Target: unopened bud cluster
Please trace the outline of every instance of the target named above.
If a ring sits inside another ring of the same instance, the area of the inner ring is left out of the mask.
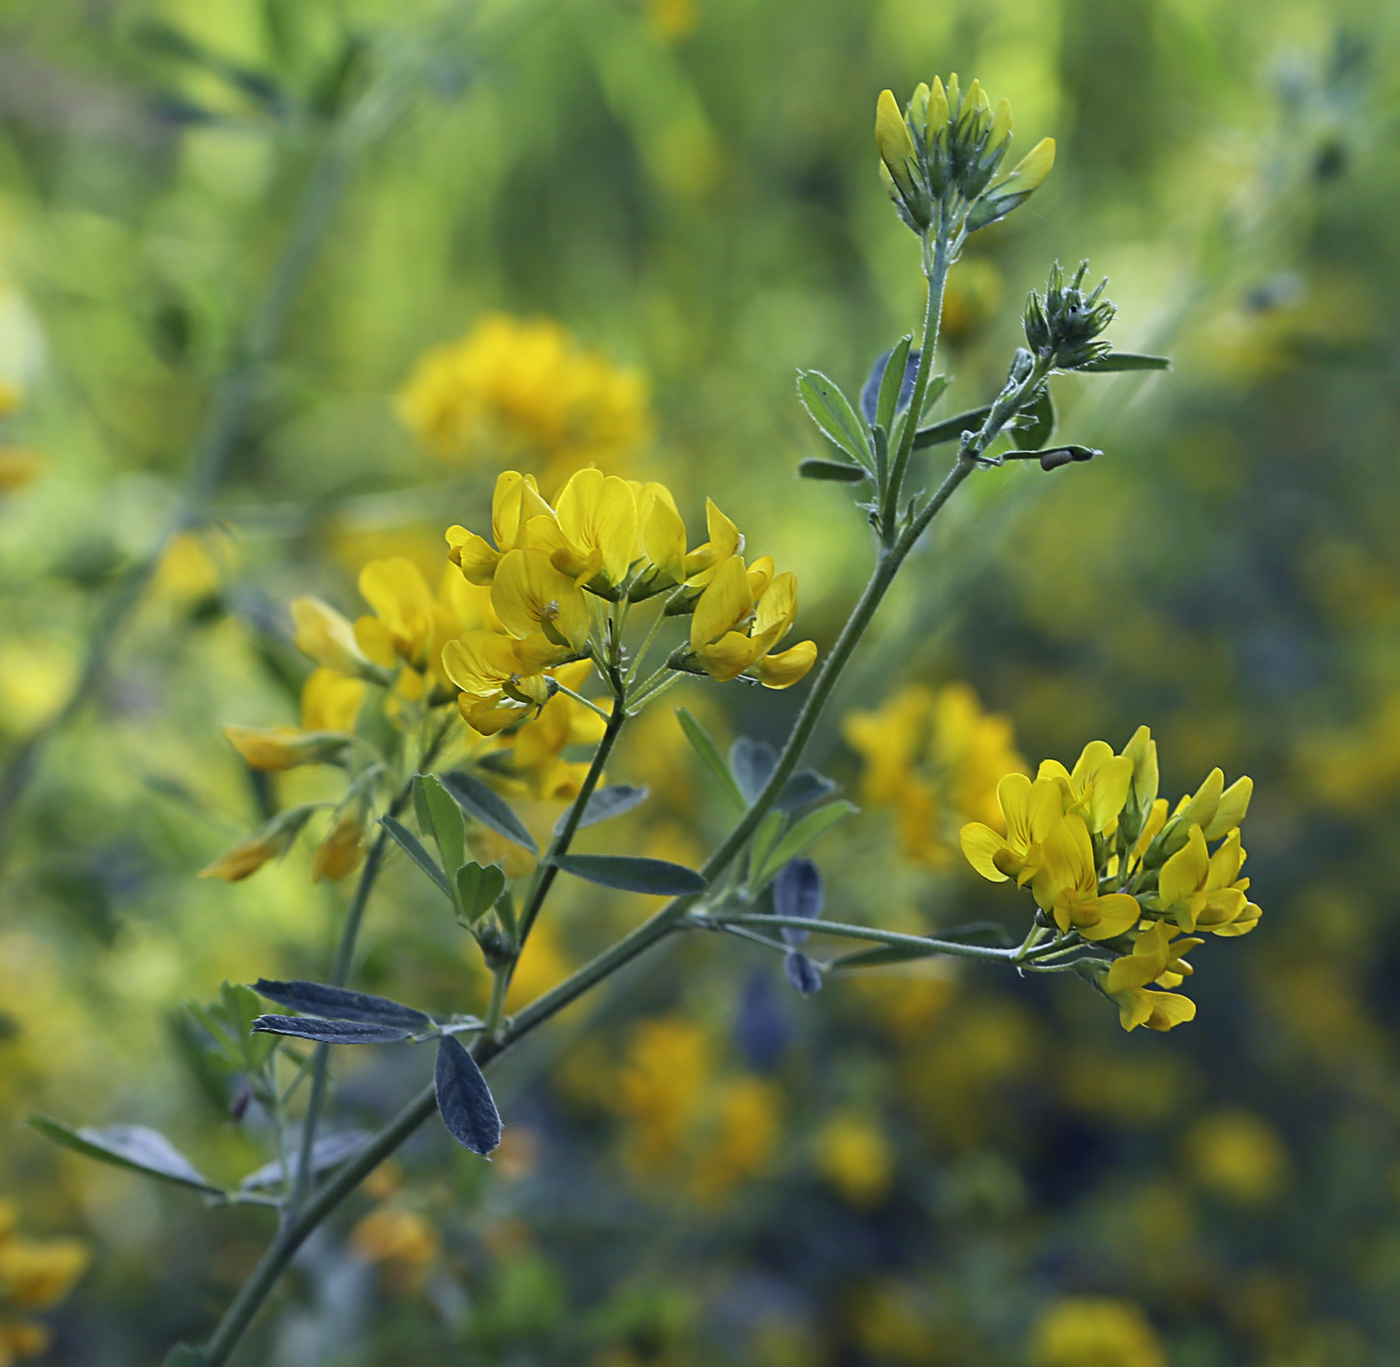
[[[1032,291],[1027,301],[1024,317],[1024,329],[1028,346],[1035,357],[1057,370],[1071,370],[1083,367],[1111,350],[1109,342],[1098,339],[1116,315],[1116,307],[1103,296],[1108,283],[1106,278],[1087,294],[1082,287],[1089,263],[1083,260],[1068,283],[1058,262],[1052,267],[1044,296]]]

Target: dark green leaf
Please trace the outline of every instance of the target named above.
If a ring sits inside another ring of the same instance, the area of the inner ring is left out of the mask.
[[[896,413],[911,397],[915,375],[909,372],[917,366],[918,354],[910,355],[912,336],[905,336],[895,346],[889,355],[883,368],[878,393],[875,418],[872,424],[880,426],[887,432],[891,431]]]
[[[412,1032],[402,1026],[343,1020],[330,1020],[313,1017],[274,1015],[265,1015],[258,1018],[254,1029],[268,1034],[301,1038],[324,1044],[374,1044],[400,1041],[409,1037]]]
[[[455,905],[452,889],[442,869],[414,834],[393,817],[386,816],[381,819],[383,825],[390,835],[420,868]]]
[[[311,1164],[313,1173],[324,1172],[346,1161],[362,1148],[367,1137],[363,1131],[351,1130],[318,1139],[314,1144]],[[246,1176],[239,1185],[242,1191],[252,1191],[281,1185],[284,1180],[281,1161],[274,1161]]]
[[[787,832],[768,856],[758,878],[760,885],[778,869],[801,853],[842,818],[856,810],[852,803],[842,800],[816,809],[801,819]]]
[[[498,1146],[501,1136],[500,1117],[483,1074],[469,1052],[454,1037],[446,1036],[440,1040],[435,1070],[435,1088],[439,1110],[450,1133],[461,1145],[485,1158]]]
[[[699,873],[684,866],[657,859],[629,856],[587,855],[559,856],[554,862],[562,869],[595,884],[620,890],[667,896],[695,895],[705,892],[707,882]]]
[[[836,445],[861,464],[870,469],[872,459],[865,426],[839,387],[827,377],[815,371],[799,372],[798,389],[801,402],[823,433]]]
[[[163,1134],[143,1126],[121,1125],[75,1130],[45,1117],[33,1116],[28,1123],[53,1141],[93,1159],[207,1193],[222,1194],[222,1190],[197,1171],[185,1156],[178,1151]]]
[[[992,410],[988,405],[958,414],[935,424],[917,430],[914,440],[914,447],[921,449],[959,440],[963,431],[978,431]]]
[[[579,830],[625,813],[638,805],[649,796],[648,787],[623,784],[616,784],[597,789],[591,796],[578,823]],[[567,810],[557,821],[553,832],[557,836],[563,832],[568,816]]]
[[[1080,372],[1099,373],[1130,371],[1161,371],[1171,369],[1171,362],[1168,357],[1114,350],[1104,354],[1077,368]]]
[[[782,790],[773,807],[780,811],[794,811],[830,794],[837,786],[836,782],[813,770],[807,769],[796,772]]]
[[[801,478],[825,481],[854,483],[863,481],[869,478],[869,472],[862,467],[846,462],[808,458],[799,462],[798,473]]]
[[[260,996],[308,1016],[314,1016],[329,1020],[352,1021],[402,1027],[410,1032],[421,1030],[432,1023],[425,1013],[392,1000],[343,988],[301,980],[277,981],[259,979],[253,988]]]
[[[485,866],[473,861],[464,865],[457,871],[456,878],[461,912],[468,925],[472,925],[494,905],[504,890],[506,881],[504,872],[499,865],[493,864]]]
[[[537,842],[508,805],[487,785],[469,773],[458,770],[445,773],[440,776],[444,786],[466,813],[507,839],[535,854],[539,853]]]
[[[764,880],[762,873],[770,852],[782,833],[787,817],[782,811],[770,811],[759,825],[753,836],[749,862],[750,876],[756,885],[761,886]]]
[[[725,794],[740,812],[746,810],[747,804],[718,746],[703,726],[687,708],[677,708],[675,714],[687,738],[706,767],[719,782]]]
[[[731,746],[728,766],[741,793],[749,804],[753,803],[763,791],[777,764],[778,754],[775,748],[768,742],[741,736]]]
[[[1055,411],[1048,386],[1042,386],[1035,395],[1032,402],[1021,410],[1008,426],[1008,432],[1016,444],[1027,451],[1038,451],[1046,446],[1053,434],[1055,425]]]
[[[466,863],[465,824],[461,809],[445,789],[437,775],[419,773],[414,780],[414,801],[421,831],[426,835],[431,833],[439,851],[444,869],[450,873]]]

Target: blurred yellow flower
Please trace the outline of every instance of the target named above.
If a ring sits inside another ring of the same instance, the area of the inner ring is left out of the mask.
[[[615,1106],[628,1123],[627,1158],[640,1175],[651,1175],[669,1169],[686,1149],[689,1132],[697,1116],[713,1069],[712,1051],[704,1031],[695,1023],[678,1016],[641,1021],[633,1031],[617,1083]]]
[[[572,470],[592,462],[609,469],[618,468],[645,443],[651,428],[647,388],[639,371],[614,365],[600,353],[580,347],[561,325],[550,319],[521,320],[505,314],[489,314],[461,340],[433,348],[421,357],[397,398],[398,415],[421,442],[443,459],[525,463],[535,466],[547,488],[557,487]]]
[[[1140,1307],[1131,1302],[1111,1298],[1072,1297],[1052,1305],[1037,1321],[1031,1337],[1031,1357],[1034,1367],[1166,1367],[1166,1357],[1158,1337]]]
[[[720,1199],[736,1185],[760,1175],[768,1166],[776,1150],[780,1136],[781,1093],[774,1083],[754,1076],[742,1076],[720,1082],[712,1102],[715,1118],[712,1132],[706,1136],[694,1161],[691,1184],[697,1200],[707,1203]]]
[[[894,1174],[894,1152],[883,1130],[875,1119],[863,1111],[844,1109],[829,1117],[815,1135],[814,1144],[817,1167],[824,1178],[849,1204],[858,1207],[870,1207],[879,1204],[890,1189]]]
[[[22,488],[34,480],[42,469],[43,459],[38,453],[29,447],[11,444],[0,444],[0,494],[10,493]]]
[[[1204,1115],[1192,1125],[1185,1139],[1185,1156],[1193,1176],[1205,1190],[1241,1205],[1260,1205],[1278,1196],[1289,1180],[1291,1167],[1288,1152],[1276,1129],[1254,1112],[1232,1108]]]
[[[16,1235],[17,1212],[12,1201],[0,1201],[0,1367],[22,1357],[42,1354],[50,1344],[47,1328],[26,1318],[13,1318],[13,1312],[37,1312],[49,1309],[65,1298],[88,1265],[91,1253],[85,1244],[75,1239],[34,1240]]]
[[[392,1205],[382,1205],[369,1213],[357,1224],[350,1236],[350,1248],[361,1258],[378,1266],[392,1288],[400,1292],[410,1291],[419,1287],[440,1250],[440,1238],[436,1229],[423,1215],[409,1209]]]
[[[644,0],[652,32],[665,43],[677,43],[691,35],[699,26],[698,0]]]

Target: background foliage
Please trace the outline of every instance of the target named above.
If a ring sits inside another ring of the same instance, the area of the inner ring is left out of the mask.
[[[1173,351],[1174,373],[1103,390],[1057,381],[1066,436],[1106,448],[1092,466],[975,480],[890,602],[813,755],[867,807],[820,855],[833,915],[919,929],[1008,913],[1008,900],[953,861],[938,833],[986,797],[957,756],[975,710],[895,761],[924,775],[929,838],[910,841],[842,735],[839,712],[879,707],[909,685],[968,684],[1032,762],[1152,725],[1169,791],[1193,788],[1212,763],[1256,778],[1249,870],[1265,921],[1197,980],[1198,1019],[1168,1036],[1122,1035],[1111,1010],[1075,981],[1010,981],[970,968],[878,973],[799,999],[759,951],[703,939],[641,969],[532,1040],[498,1075],[508,1142],[491,1168],[425,1132],[313,1246],[248,1359],[280,1364],[486,1363],[1047,1364],[1051,1367],[1303,1367],[1400,1362],[1400,1082],[1390,841],[1400,790],[1400,477],[1397,472],[1396,18],[1384,7],[1284,0],[1225,7],[1198,0],[805,0],[483,0],[483,4],[14,0],[0,17],[0,373],[21,391],[0,462],[0,727],[13,747],[63,704],[103,595],[178,509],[199,427],[323,148],[366,83],[393,72],[392,97],[360,142],[320,252],[253,396],[205,530],[168,548],[137,614],[4,829],[0,928],[0,1185],[29,1233],[84,1239],[93,1267],[53,1322],[53,1363],[142,1364],[204,1325],[246,1272],[267,1230],[262,1211],[215,1212],[45,1146],[24,1116],[159,1123],[208,1171],[233,1177],[266,1158],[255,1112],[239,1126],[179,1008],[232,980],[322,973],[342,890],[308,881],[309,848],[237,886],[193,879],[268,803],[217,727],[293,720],[300,676],[285,603],[306,591],[358,612],[353,575],[372,556],[405,553],[437,577],[444,520],[481,523],[495,471],[520,454],[508,422],[446,461],[412,438],[394,404],[419,355],[497,313],[554,320],[648,397],[599,459],[670,484],[686,507],[712,492],[802,584],[803,632],[828,645],[870,554],[834,489],[793,479],[799,458],[823,454],[792,393],[799,364],[857,386],[869,358],[914,323],[923,280],[878,182],[869,128],[876,92],[956,69],[1014,100],[1020,149],[1053,132],[1060,162],[1030,208],[980,236],[954,275],[948,326],[959,407],[981,401],[1016,341],[1019,303],[1056,255],[1110,274],[1122,347]],[[363,985],[448,1010],[477,1004],[485,984],[474,950],[411,873],[396,865],[369,914]],[[654,789],[633,841],[641,851],[685,860],[723,817],[664,706],[637,727],[610,773]],[[644,912],[646,899],[589,892],[565,908],[521,965],[521,1000]],[[420,1057],[344,1061],[346,1120],[375,1121],[420,1083]],[[793,697],[695,688],[675,695],[728,735],[780,733]],[[283,802],[319,795],[301,772],[281,777]]]

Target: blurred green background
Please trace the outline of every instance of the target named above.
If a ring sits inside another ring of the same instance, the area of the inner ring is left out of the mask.
[[[285,604],[312,591],[356,615],[355,571],[370,557],[406,553],[437,577],[447,522],[483,525],[495,472],[541,447],[510,415],[448,460],[414,438],[394,403],[422,354],[499,314],[558,325],[579,366],[627,372],[622,432],[581,457],[670,484],[691,515],[712,495],[802,586],[800,631],[827,647],[867,573],[870,537],[839,486],[798,482],[797,461],[823,452],[792,388],[799,364],[858,387],[873,356],[915,323],[922,296],[916,246],[881,193],[870,131],[876,94],[956,69],[1014,102],[1018,154],[1047,132],[1060,140],[1055,175],[1024,211],[977,237],[953,276],[947,332],[952,412],[992,393],[1019,338],[1019,305],[1056,257],[1111,276],[1118,346],[1173,354],[1168,376],[1056,382],[1064,435],[1105,449],[1092,465],[979,474],[898,585],[813,754],[858,795],[863,772],[840,721],[916,685],[968,684],[1032,763],[1151,725],[1172,799],[1217,765],[1258,785],[1245,840],[1263,923],[1252,937],[1211,945],[1191,986],[1199,1016],[1168,1036],[1121,1033],[1111,1007],[1076,980],[1019,980],[970,967],[854,975],[800,999],[760,949],[698,937],[631,973],[508,1058],[496,1076],[508,1144],[489,1169],[432,1128],[313,1241],[241,1360],[290,1367],[411,1363],[1058,1367],[1345,1367],[1400,1363],[1400,928],[1391,866],[1400,796],[1400,334],[1395,7],[1317,0],[494,0],[447,6],[417,0],[11,0],[0,17],[0,374],[19,394],[0,459],[0,731],[12,757],[71,691],[103,603],[180,509],[202,424],[298,221],[309,251],[280,337],[247,373],[247,408],[210,504],[217,526],[173,543],[75,715],[55,731],[0,836],[0,1185],[28,1238],[79,1237],[93,1265],[50,1322],[53,1364],[142,1365],[209,1326],[272,1233],[265,1211],[219,1211],[46,1146],[24,1117],[160,1125],[209,1171],[232,1180],[268,1158],[256,1114],[237,1125],[180,1011],[228,979],[323,974],[346,890],[308,882],[309,849],[237,886],[193,874],[313,777],[252,782],[218,726],[292,721],[301,674]],[[918,858],[879,802],[819,851],[833,917],[920,929],[1027,910],[947,853],[963,804],[938,772],[937,836]],[[476,952],[408,870],[394,866],[370,909],[360,983],[441,1009],[471,1009],[484,988]],[[611,769],[657,795],[631,830],[640,848],[691,858],[711,847],[724,818],[663,704]],[[523,990],[546,986],[645,908],[583,895],[561,907],[522,968]],[[385,1049],[344,1062],[340,1120],[373,1125],[422,1081],[425,1059]],[[779,738],[799,696],[692,687],[683,698],[726,734]]]

